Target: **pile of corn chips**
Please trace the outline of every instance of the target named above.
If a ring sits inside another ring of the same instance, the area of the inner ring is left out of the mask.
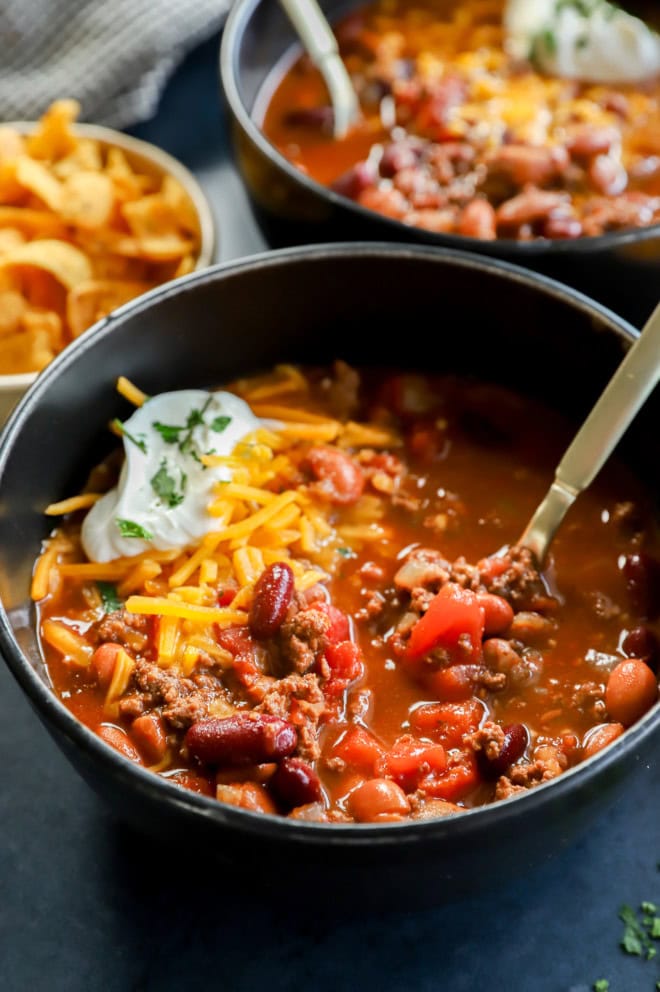
[[[80,108],[74,100],[61,100],[52,104],[31,134],[23,134],[8,125],[0,126],[0,375],[39,371],[69,342],[110,311],[159,284],[193,270],[199,253],[200,231],[197,213],[190,197],[178,181],[142,160],[136,161],[118,147],[75,134],[73,125]]]

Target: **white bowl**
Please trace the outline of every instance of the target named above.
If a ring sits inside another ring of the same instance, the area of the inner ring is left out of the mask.
[[[177,180],[186,191],[194,206],[199,220],[200,246],[195,271],[205,268],[215,260],[216,242],[216,230],[214,216],[207,198],[196,178],[181,162],[157,146],[104,126],[82,123],[71,126],[75,134],[98,141],[102,147],[116,146],[124,152],[132,165],[149,175],[169,174]],[[4,423],[14,406],[35,380],[39,372],[0,375],[0,426]],[[20,121],[10,121],[5,124],[25,134],[35,129],[38,122]]]

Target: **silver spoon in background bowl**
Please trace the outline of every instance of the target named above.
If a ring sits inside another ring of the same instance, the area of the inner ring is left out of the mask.
[[[577,497],[592,481],[658,382],[660,375],[660,303],[656,308],[581,427],[557,467],[554,480],[517,543],[517,547],[526,547],[533,553],[540,566],[543,562],[550,544],[567,511]]]
[[[335,138],[340,139],[344,137],[352,124],[356,122],[360,115],[360,106],[351,78],[340,56],[336,38],[316,0],[280,0],[281,5],[291,21],[306,51],[322,75],[328,90],[333,110],[333,133]]]

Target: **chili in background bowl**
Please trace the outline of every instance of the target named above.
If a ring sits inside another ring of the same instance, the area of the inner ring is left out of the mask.
[[[237,164],[244,181],[256,219],[270,245],[276,247],[322,241],[376,239],[420,243],[477,252],[510,261],[548,275],[580,289],[640,326],[657,303],[660,281],[660,225],[619,230],[592,237],[579,237],[574,239],[517,241],[505,238],[488,240],[430,231],[375,212],[312,179],[288,160],[265,136],[258,120],[280,76],[280,68],[288,65],[301,48],[292,27],[279,5],[259,0],[237,0],[224,29],[220,53],[220,78],[231,119],[231,130]],[[321,6],[331,23],[364,5],[336,0],[321,0]]]
[[[356,365],[469,373],[529,392],[578,422],[589,409],[636,334],[624,321],[574,291],[512,266],[471,255],[410,246],[341,244],[286,250],[214,267],[159,288],[117,310],[55,359],[29,390],[5,428],[0,443],[0,595],[0,643],[4,657],[47,729],[78,771],[122,818],[147,832],[236,869],[237,875],[294,894],[299,883],[350,905],[360,896],[377,907],[430,905],[503,880],[562,849],[623,793],[628,777],[650,770],[660,725],[657,705],[604,751],[524,795],[436,820],[357,825],[304,822],[245,811],[182,789],[125,759],[79,722],[51,690],[37,643],[30,585],[33,566],[50,525],[42,513],[46,505],[79,489],[90,468],[114,446],[106,425],[126,407],[113,388],[117,377],[124,374],[151,394],[169,389],[212,385],[285,361],[317,364],[340,356]],[[658,462],[648,444],[658,407],[656,394],[628,433],[619,452],[652,491],[657,492]],[[412,327],[425,330],[414,350],[401,357]]]

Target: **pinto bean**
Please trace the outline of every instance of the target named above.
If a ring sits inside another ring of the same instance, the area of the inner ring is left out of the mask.
[[[193,724],[186,733],[185,744],[190,754],[202,763],[223,767],[265,763],[279,760],[290,755],[295,750],[298,740],[296,728],[290,722],[275,716],[250,711],[236,713],[230,717],[221,719],[209,718]]]
[[[655,675],[645,663],[638,659],[629,659],[619,663],[610,674],[606,688],[605,699],[607,711],[613,720],[629,727],[649,709],[657,699],[658,687]]]
[[[276,814],[277,810],[273,801],[264,786],[257,783],[245,782],[227,785],[221,784],[217,786],[216,797],[219,801],[254,812]]]
[[[464,209],[458,222],[457,233],[470,237],[478,238],[484,240],[494,240],[496,236],[496,217],[494,207],[486,199],[474,199]]]
[[[510,637],[521,641],[527,644],[542,644],[548,641],[556,629],[553,621],[536,612],[528,611],[521,611],[513,618],[508,631]]]
[[[512,181],[515,186],[523,187],[529,184],[536,186],[543,186],[562,173],[567,167],[569,160],[568,154],[562,146],[551,148],[511,144],[502,146],[488,156],[487,165],[489,174],[502,175]]]
[[[151,713],[138,717],[131,726],[130,735],[133,741],[149,763],[156,764],[162,760],[167,750],[167,742],[165,730],[162,720],[157,714]]]
[[[507,773],[508,768],[520,758],[524,753],[529,741],[529,735],[526,727],[522,724],[516,723],[503,728],[504,732],[504,738],[499,755],[489,758],[484,751],[479,751],[479,761],[485,776],[491,778],[496,778]]]
[[[125,757],[138,764],[142,764],[142,760],[138,752],[124,731],[117,727],[108,725],[101,725],[97,732],[99,737],[108,744]]]
[[[293,597],[294,587],[294,576],[291,567],[285,562],[274,562],[266,568],[257,581],[250,610],[248,624],[251,633],[256,639],[264,640],[273,636],[279,629],[284,621]]]
[[[319,801],[322,795],[321,784],[318,776],[312,767],[301,759],[293,757],[283,759],[270,781],[270,788],[280,802],[289,809],[295,808]]]
[[[660,642],[651,629],[641,624],[629,631],[622,640],[621,649],[627,656],[637,658],[643,661],[657,674],[659,665],[660,653]]]
[[[375,778],[364,782],[351,793],[348,801],[349,811],[358,822],[383,822],[401,819],[410,813],[410,804],[403,790],[395,783],[389,779]]]
[[[596,191],[606,196],[616,196],[620,194],[626,189],[628,182],[628,173],[621,162],[607,155],[597,155],[589,164],[587,172],[590,184]]]
[[[306,462],[317,481],[311,486],[315,492],[332,503],[344,505],[356,502],[362,494],[365,482],[364,476],[358,465],[345,453],[337,449],[319,446],[310,449],[306,457]]]
[[[96,673],[99,685],[103,689],[107,689],[111,683],[118,654],[121,649],[121,645],[117,643],[107,642],[99,646],[94,652],[91,659],[91,666]]]
[[[583,757],[588,758],[602,750],[620,736],[624,732],[624,728],[622,724],[617,722],[611,722],[591,729],[585,736],[583,744]]]
[[[605,126],[581,125],[576,125],[571,129],[566,144],[572,158],[585,159],[608,153],[614,144],[618,141],[620,136],[617,128]]]
[[[568,202],[568,197],[565,193],[546,191],[530,186],[519,194],[501,204],[496,213],[497,223],[506,226],[520,226],[549,218],[552,212],[566,206]]]
[[[485,593],[477,596],[478,603],[484,610],[485,617],[484,622],[484,635],[488,637],[504,632],[509,628],[514,618],[513,609],[505,599],[497,595]]]

